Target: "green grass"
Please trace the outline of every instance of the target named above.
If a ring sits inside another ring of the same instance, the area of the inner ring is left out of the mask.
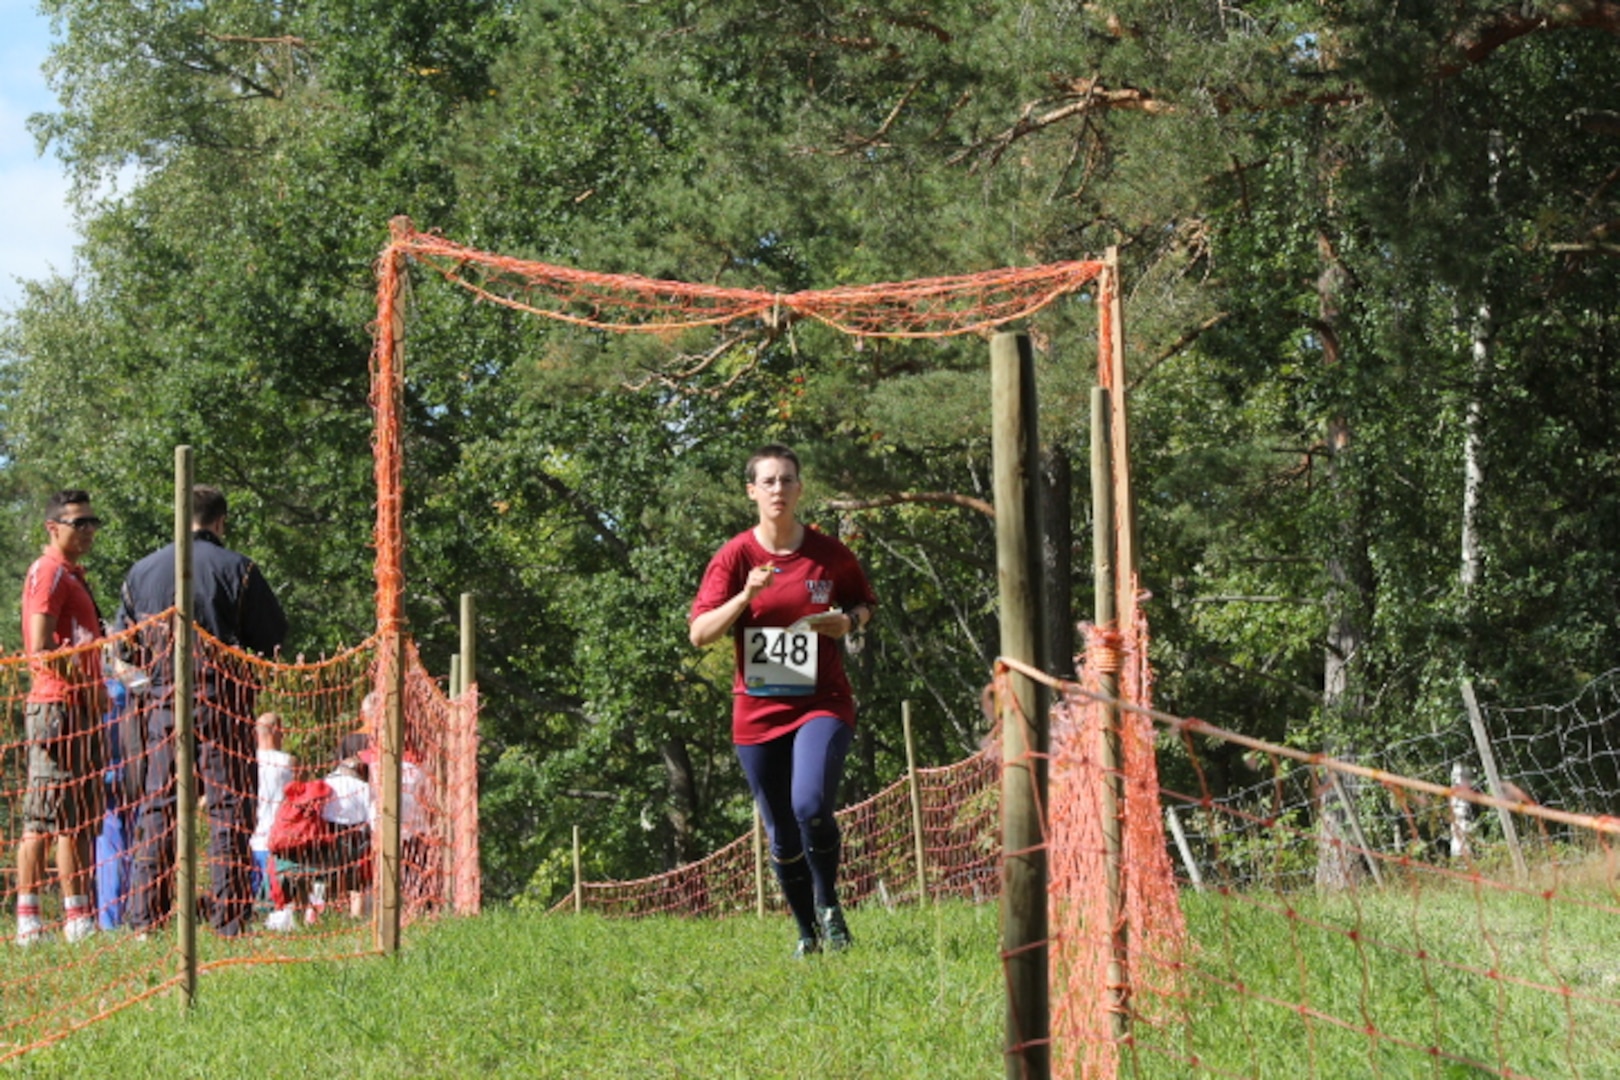
[[[1163,1023],[1136,1028],[1143,1050],[1133,1061],[1143,1077],[1210,1075],[1354,1080],[1364,1077],[1464,1079],[1500,1075],[1597,1080],[1620,1079],[1620,955],[1613,893],[1602,885],[1561,887],[1549,898],[1455,885],[1405,883],[1323,898],[1314,895],[1226,898],[1210,893],[1182,896],[1191,938],[1187,1000],[1157,1002]]]
[[[398,958],[228,968],[204,974],[189,1014],[174,994],[136,1006],[12,1063],[15,1075],[194,1078],[318,1076],[354,1080],[371,1077],[983,1077],[1001,1074],[1002,1004],[996,907],[951,904],[927,911],[868,909],[849,912],[856,949],[799,962],[790,957],[795,936],[785,918],[690,921],[659,918],[623,921],[494,910],[476,919],[450,920],[413,931]]]
[[[500,909],[411,929],[399,957],[227,967],[205,973],[189,1013],[172,993],[133,1007],[0,1069],[24,1077],[564,1077],[826,1077],[1001,1077],[1004,1010],[997,905],[946,904],[929,909],[869,907],[849,912],[856,950],[796,962],[786,918],[606,920]],[[1121,1062],[1124,1077],[1425,1078],[1444,1080],[1504,1075],[1595,1080],[1620,1079],[1620,963],[1613,895],[1604,883],[1562,886],[1552,899],[1430,883],[1393,885],[1334,897],[1182,895],[1191,940],[1180,998],[1138,993],[1137,1051]],[[1344,1023],[1303,1014],[1301,1005]]]

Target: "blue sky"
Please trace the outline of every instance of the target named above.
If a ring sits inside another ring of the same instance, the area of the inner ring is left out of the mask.
[[[41,279],[56,273],[71,275],[73,248],[76,238],[71,212],[65,204],[68,183],[61,164],[51,154],[41,158],[25,125],[28,115],[56,108],[40,68],[50,45],[50,22],[36,11],[35,0],[0,0],[0,207],[5,208],[5,225],[0,230],[0,313],[14,308],[22,294],[16,278]]]

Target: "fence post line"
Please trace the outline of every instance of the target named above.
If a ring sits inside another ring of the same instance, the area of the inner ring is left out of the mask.
[[[1099,691],[1110,699],[1099,706],[1103,720],[1099,746],[1103,777],[1100,795],[1110,950],[1106,991],[1112,1035],[1117,1041],[1128,1036],[1127,941],[1122,869],[1123,833],[1123,804],[1118,669],[1111,664],[1095,663]],[[1091,470],[1093,505],[1094,621],[1099,630],[1117,629],[1116,560],[1116,515],[1110,390],[1094,385],[1091,397]]]
[[[767,895],[765,880],[765,845],[763,819],[756,805],[753,814],[753,822],[751,831],[754,860],[755,903],[757,916],[762,918],[766,915]]]
[[[378,895],[376,933],[379,947],[386,956],[398,953],[401,921],[401,803],[404,697],[404,676],[406,645],[404,633],[396,629],[385,642],[386,654],[384,658],[386,676],[383,724],[380,732],[381,804],[378,820]]]
[[[175,901],[180,951],[184,968],[184,996],[187,1007],[194,1002],[197,987],[198,961],[196,942],[197,828],[197,798],[194,733],[195,697],[195,655],[192,515],[193,511],[193,451],[189,445],[176,446],[174,481],[175,598],[172,659],[173,685],[172,711],[175,746],[176,812],[176,845],[177,851]]]
[[[572,852],[574,879],[574,885],[573,890],[575,915],[583,912],[583,890],[580,828],[575,824],[572,828]]]
[[[1204,887],[1201,875],[1175,807],[1166,805],[1165,810],[1165,818],[1173,836],[1183,863],[1195,891],[1202,892]]]
[[[1340,804],[1344,809],[1353,838],[1362,851],[1364,860],[1377,885],[1383,886],[1382,874],[1371,847],[1368,843],[1360,822],[1358,808],[1350,799],[1338,772],[1330,768],[1326,770]]]
[[[916,765],[915,749],[911,718],[911,701],[902,701],[902,718],[907,767],[907,779],[911,805],[919,905],[927,906],[931,899],[928,887],[924,819],[921,801],[920,783]]]
[[[1494,753],[1475,694],[1471,679],[1461,679],[1461,689],[1475,741],[1490,788],[1490,794],[1500,799],[1506,799]],[[1511,812],[1505,807],[1495,807],[1508,845],[1517,877],[1522,881],[1528,877],[1528,870]]]
[[[1041,809],[1046,804],[1049,694],[1044,685],[1015,672],[1009,676],[1017,707],[1003,714],[1001,942],[1008,994],[1004,1062],[1008,1080],[1044,1080],[1050,1075],[1049,958],[1047,903],[1047,855]],[[996,333],[991,342],[993,483],[996,524],[1001,654],[1046,671],[1042,589],[1043,564],[1035,371],[1030,337],[1023,333]]]

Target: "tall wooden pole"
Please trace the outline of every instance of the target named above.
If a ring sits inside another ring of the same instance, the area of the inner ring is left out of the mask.
[[[1119,733],[1120,711],[1118,707],[1119,682],[1118,669],[1113,663],[1096,663],[1098,690],[1110,699],[1100,706],[1104,720],[1101,736],[1102,789],[1099,793],[1104,847],[1110,957],[1108,968],[1108,1004],[1113,1034],[1116,1040],[1127,1035],[1126,941],[1122,871],[1123,837],[1123,784]],[[1101,386],[1093,388],[1091,403],[1091,450],[1094,540],[1094,621],[1099,630],[1117,630],[1115,494],[1110,392]]]
[[[193,547],[193,457],[190,445],[176,446],[174,484],[175,608],[172,659],[172,710],[175,747],[176,818],[176,904],[179,945],[184,966],[184,997],[188,1006],[194,1001],[197,987],[198,961],[196,942],[197,840],[197,791],[195,773],[194,711],[195,705]]]
[[[931,900],[928,884],[924,819],[911,718],[911,701],[902,701],[902,719],[907,767],[907,780],[911,807],[919,904],[926,906]]]
[[[1477,700],[1471,679],[1464,678],[1460,684],[1475,741],[1490,788],[1490,794],[1500,799],[1507,799],[1493,749]],[[1522,882],[1528,878],[1528,869],[1511,812],[1503,807],[1495,807],[1514,866],[1517,879]]]
[[[1117,537],[1115,570],[1116,576],[1116,594],[1127,613],[1134,613],[1134,577],[1137,564],[1135,507],[1129,466],[1123,302],[1117,247],[1109,247],[1105,252],[1102,287],[1108,333],[1106,367],[1102,385],[1110,390],[1110,440],[1114,511]],[[1128,625],[1123,630],[1134,629]]]
[[[460,911],[456,898],[458,854],[468,841],[456,812],[457,804],[464,790],[463,763],[469,752],[470,741],[464,734],[465,719],[461,702],[461,658],[458,652],[449,658],[448,686],[451,719],[443,765],[444,781],[442,790],[446,792],[445,806],[448,817],[448,841],[442,854],[443,873],[452,910]]]
[[[1044,616],[1047,655],[1051,665],[1048,673],[1065,680],[1076,680],[1076,627],[1072,608],[1073,488],[1071,463],[1067,451],[1061,447],[1047,447],[1042,454],[1042,484],[1044,516],[1043,557],[1045,609]]]
[[[459,628],[460,642],[460,690],[464,691],[477,682],[476,654],[477,650],[475,610],[475,597],[473,593],[467,592],[460,595],[460,624]]]
[[[479,713],[475,595],[469,592],[460,595],[460,630],[459,697],[463,698],[462,711],[458,717],[458,785],[455,808],[455,833],[458,838],[456,871],[453,885],[455,910],[462,914],[475,914],[481,909],[481,880],[478,827],[478,774],[477,757],[478,743],[477,720]]]
[[[573,905],[575,914],[581,914],[583,910],[583,891],[582,858],[579,826],[575,825],[572,828],[572,853],[574,884],[573,893]]]
[[[1047,859],[1040,811],[1047,799],[1048,695],[1043,684],[1014,673],[1010,681],[1018,707],[1003,714],[1002,838],[1003,842],[1001,928],[1008,997],[1004,1063],[1009,1080],[1042,1080],[1050,1075],[1048,974]],[[994,482],[1000,615],[1000,652],[1045,671],[1041,575],[1042,565],[1038,435],[1033,352],[1028,335],[1001,333],[991,343]]]
[[[767,890],[765,881],[766,867],[766,851],[765,833],[761,813],[755,807],[751,832],[753,852],[756,915],[761,918],[765,916],[767,909]]]
[[[376,934],[379,948],[386,956],[398,953],[401,922],[401,870],[402,755],[403,749],[405,641],[403,634],[396,633],[384,642],[389,651],[385,663],[386,676],[383,723],[380,734],[381,804],[378,822],[378,896]]]

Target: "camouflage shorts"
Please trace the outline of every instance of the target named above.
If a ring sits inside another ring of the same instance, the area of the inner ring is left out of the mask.
[[[94,722],[80,706],[69,703],[28,703],[25,707],[25,731],[28,742],[28,780],[23,803],[24,833],[56,834],[99,823],[103,809],[100,744]]]

